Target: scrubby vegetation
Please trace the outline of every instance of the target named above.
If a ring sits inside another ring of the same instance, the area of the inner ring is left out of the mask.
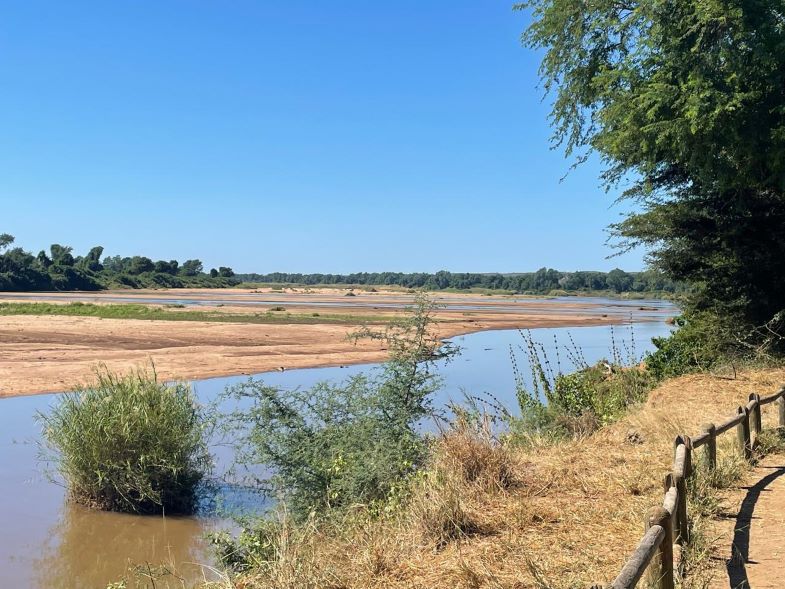
[[[234,539],[225,534],[212,537],[216,547],[241,586],[258,588],[323,588],[383,586],[395,584],[403,562],[420,554],[439,553],[470,537],[483,534],[480,515],[474,511],[480,501],[501,497],[516,485],[519,469],[509,452],[498,443],[489,432],[465,422],[451,428],[429,444],[428,456],[415,475],[408,476],[384,501],[313,512],[304,517],[294,517],[282,506],[272,517],[252,522]]]
[[[249,522],[237,539],[224,534],[213,539],[236,585],[250,588],[343,587],[574,587],[613,577],[640,537],[642,516],[663,497],[660,475],[671,467],[673,436],[678,432],[696,432],[702,421],[722,419],[744,397],[749,386],[769,388],[781,378],[782,374],[750,373],[743,382],[721,381],[722,395],[715,380],[705,376],[683,377],[657,389],[656,398],[587,437],[564,436],[523,445],[500,432],[492,417],[470,411],[456,415],[439,435],[427,441],[427,455],[415,473],[407,476],[384,501],[315,510],[297,517],[283,503],[271,517]],[[747,472],[747,467],[737,455],[733,435],[722,438],[716,471],[706,471],[697,456],[698,473],[690,482],[690,509],[693,540],[682,555],[689,575],[683,587],[699,587],[715,572],[711,518],[724,509],[717,495]]]
[[[198,489],[212,463],[206,445],[206,428],[209,422],[187,383],[159,383],[153,369],[141,370],[125,375],[114,374],[105,369],[98,369],[94,381],[74,392],[61,395],[50,411],[37,416],[42,427],[44,455],[65,483],[70,498],[75,502],[98,509],[138,513],[192,513],[196,506]]]
[[[454,354],[454,350],[442,347],[429,329],[433,304],[421,297],[411,316],[383,331],[364,330],[355,336],[384,339],[392,357],[376,375],[355,377],[341,384],[321,384],[310,390],[283,391],[251,380],[228,391],[240,408],[228,418],[232,437],[241,438],[239,461],[257,473],[259,464],[271,467],[272,475],[261,481],[248,479],[278,499],[278,511],[270,517],[243,521],[243,530],[235,537],[220,533],[212,538],[223,563],[249,587],[351,587],[384,584],[402,562],[429,551],[441,552],[490,532],[482,506],[513,493],[531,493],[531,475],[521,461],[521,432],[534,433],[537,426],[553,434],[552,441],[568,442],[586,435],[574,429],[575,421],[592,421],[590,432],[623,416],[628,405],[641,402],[652,381],[617,358],[606,367],[581,365],[580,372],[548,375],[543,361],[538,365],[539,390],[526,392],[519,377],[522,419],[505,410],[486,412],[481,404],[455,405],[450,412],[438,412],[431,406],[431,395],[440,385],[432,360]],[[438,434],[426,435],[420,424],[435,417],[441,425]],[[523,349],[537,352],[537,344],[528,335]],[[359,559],[362,564],[350,567],[347,560]]]
[[[535,436],[556,438],[585,436],[623,416],[631,405],[643,402],[656,381],[651,372],[641,365],[634,348],[634,328],[630,325],[630,343],[623,354],[613,336],[610,358],[591,365],[586,362],[582,351],[573,343],[562,351],[573,370],[562,372],[559,347],[555,348],[557,358],[555,367],[541,343],[535,341],[530,332],[522,333],[523,344],[519,347],[524,356],[521,362],[513,349],[511,355],[521,418],[510,418],[515,439],[524,440]],[[520,369],[521,364],[528,367],[530,374],[529,383]]]
[[[201,261],[197,259],[187,260],[181,264],[177,260],[155,262],[144,256],[123,257],[119,256],[107,256],[102,259],[104,248],[100,246],[93,247],[85,256],[75,256],[71,247],[53,243],[48,253],[42,249],[36,256],[20,247],[11,247],[16,239],[10,234],[0,234],[0,291],[37,291],[46,290],[59,291],[80,290],[91,291],[119,287],[136,288],[223,287],[232,286],[238,283],[231,268],[223,267],[205,272]]]
[[[309,514],[350,507],[357,504],[369,505],[386,500],[398,485],[421,466],[426,456],[426,444],[417,429],[420,421],[433,412],[429,395],[439,387],[439,379],[432,369],[433,360],[450,354],[428,330],[434,305],[420,296],[411,315],[393,322],[383,331],[362,330],[354,337],[381,338],[386,342],[391,357],[376,374],[356,376],[341,384],[322,383],[309,390],[283,391],[253,380],[230,389],[226,394],[242,402],[240,409],[228,416],[227,426],[241,442],[238,449],[241,464],[272,466],[275,475],[263,483],[266,489],[283,500],[296,518],[304,520]]]

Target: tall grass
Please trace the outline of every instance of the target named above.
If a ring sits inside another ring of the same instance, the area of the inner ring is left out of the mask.
[[[63,394],[48,413],[37,413],[37,419],[42,427],[44,457],[61,476],[73,501],[96,509],[140,513],[189,513],[194,511],[197,500],[197,489],[211,466],[211,459],[207,449],[205,428],[207,421],[189,386],[184,383],[159,383],[153,369],[140,369],[125,375],[114,374],[104,367],[96,372],[94,381],[72,393]]]
[[[628,340],[617,338],[616,331],[611,327],[610,336],[611,340],[610,359],[590,364],[569,333],[570,345],[560,346],[554,335],[554,359],[548,354],[544,345],[534,340],[530,332],[520,332],[524,343],[519,348],[530,371],[530,380],[527,384],[514,350],[510,350],[518,402],[523,419],[512,424],[517,433],[526,436],[543,433],[579,437],[589,434],[599,427],[611,423],[625,414],[629,406],[643,401],[656,381],[641,365],[636,352],[634,330],[631,324]],[[567,373],[562,367],[563,358],[574,369]]]

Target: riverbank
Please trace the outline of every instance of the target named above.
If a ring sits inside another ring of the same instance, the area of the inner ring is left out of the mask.
[[[3,295],[3,302],[25,302],[25,314],[17,314],[14,305],[5,305],[8,315],[0,311],[0,397],[68,390],[84,381],[99,362],[119,372],[151,360],[162,378],[198,379],[290,369],[346,365],[381,361],[387,353],[378,342],[365,341],[351,342],[347,336],[365,322],[382,322],[400,316],[413,298],[397,292],[360,293],[350,297],[335,295],[335,291],[282,292],[239,291],[230,297],[222,290],[180,289],[176,290],[93,293],[16,293]],[[572,301],[462,295],[437,296],[443,307],[436,314],[437,333],[442,339],[485,330],[610,325],[629,321],[660,320],[673,313],[673,308],[642,305],[622,305],[612,301]],[[115,307],[142,305],[151,312],[129,318],[91,316],[95,310],[67,307],[74,302]],[[29,309],[37,301],[45,301],[39,311]]]
[[[613,580],[639,542],[645,514],[662,500],[662,479],[672,466],[673,440],[677,433],[696,432],[704,421],[720,421],[747,399],[748,391],[772,392],[781,385],[785,370],[743,370],[732,380],[705,374],[669,379],[653,390],[646,402],[621,420],[581,439],[530,445],[502,445],[454,432],[447,434],[435,451],[443,453],[444,476],[478,468],[479,477],[503,472],[506,486],[477,484],[482,478],[462,480],[427,496],[427,506],[455,505],[462,530],[454,539],[435,545],[423,532],[434,522],[423,517],[422,505],[415,503],[391,519],[348,517],[339,524],[283,529],[280,556],[245,574],[237,584],[253,589],[276,587],[345,587],[428,588],[475,587],[568,589]],[[700,572],[689,571],[684,587],[704,587],[723,576],[724,560],[730,553],[723,548],[733,530],[708,536]],[[501,463],[505,470],[493,470]]]

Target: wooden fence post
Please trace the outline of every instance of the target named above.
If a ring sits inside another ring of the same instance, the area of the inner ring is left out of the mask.
[[[785,428],[785,393],[778,399],[779,427],[781,428]]]
[[[702,431],[706,433],[708,437],[706,444],[706,450],[705,454],[707,467],[710,471],[716,470],[716,426],[712,423],[702,425]]]
[[[649,580],[651,585],[659,589],[674,589],[673,550],[672,539],[673,535],[671,514],[662,507],[652,509],[649,514],[646,524],[647,531],[650,527],[657,525],[662,527],[665,531],[664,537],[659,546],[651,562],[649,569]]]
[[[761,400],[761,395],[756,393],[755,396],[757,408],[756,406],[756,427],[759,435],[763,430],[762,423],[762,406],[760,402]]]
[[[737,413],[743,415],[743,419],[737,427],[739,447],[741,455],[748,461],[751,459],[751,449],[752,451],[750,440],[750,426],[749,413],[746,407],[738,407]]]
[[[675,438],[674,445],[674,457],[675,457],[677,448],[683,444],[685,448],[684,472],[683,474],[685,479],[689,478],[693,472],[692,455],[692,443],[690,438],[691,437],[681,434]]]
[[[685,457],[683,468],[683,472],[673,471],[673,483],[677,490],[676,517],[676,541],[681,545],[686,545],[689,541],[689,533],[687,511],[687,486],[686,481],[690,466],[690,449],[685,442],[685,437],[680,435],[676,437],[675,443],[676,453],[680,445],[684,445]]]
[[[756,447],[762,428],[762,423],[760,399],[760,395],[752,392],[749,396],[749,401],[754,405],[751,414],[751,425],[754,432],[754,438],[753,443]]]

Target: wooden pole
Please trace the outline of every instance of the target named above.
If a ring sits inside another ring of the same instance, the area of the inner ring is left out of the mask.
[[[658,589],[674,589],[673,550],[672,538],[673,536],[671,514],[662,507],[652,509],[647,519],[647,530],[654,526],[661,526],[665,531],[664,536],[652,560],[649,569],[649,578],[650,584]]]
[[[739,444],[741,453],[745,460],[750,461],[752,454],[752,450],[750,438],[750,424],[749,413],[746,407],[739,407],[736,411],[744,416],[738,427]]]
[[[611,589],[631,589],[635,588],[647,569],[649,564],[657,553],[661,544],[665,537],[665,531],[663,527],[658,526],[651,526],[646,532],[636,548],[634,552],[611,585]]]
[[[707,468],[711,471],[716,470],[716,426],[712,423],[702,425],[702,431],[708,435],[708,440],[705,445],[706,445],[705,457],[706,459]]]
[[[760,402],[761,400],[761,395],[756,393],[755,395],[756,405],[756,425],[757,433],[758,435],[763,431],[762,424],[762,407]]]
[[[684,445],[685,449],[684,468],[683,476],[688,479],[691,475],[693,470],[692,459],[692,444],[689,436],[683,435],[679,435],[675,438],[674,445],[674,458],[676,455],[676,451],[680,445]]]
[[[753,446],[756,446],[762,429],[761,409],[760,402],[760,395],[752,392],[749,396],[750,405],[752,405],[751,414],[751,426],[754,433]]]
[[[680,435],[676,437],[675,444],[675,455],[678,453],[680,445],[684,447],[684,460],[683,469],[680,473],[677,466],[673,473],[673,483],[677,490],[676,515],[676,541],[681,545],[686,545],[689,541],[689,532],[687,514],[687,489],[686,480],[690,462],[689,457],[690,453],[689,448],[685,442],[685,437]]]
[[[779,425],[780,428],[785,428],[785,394],[783,394],[778,400]]]

